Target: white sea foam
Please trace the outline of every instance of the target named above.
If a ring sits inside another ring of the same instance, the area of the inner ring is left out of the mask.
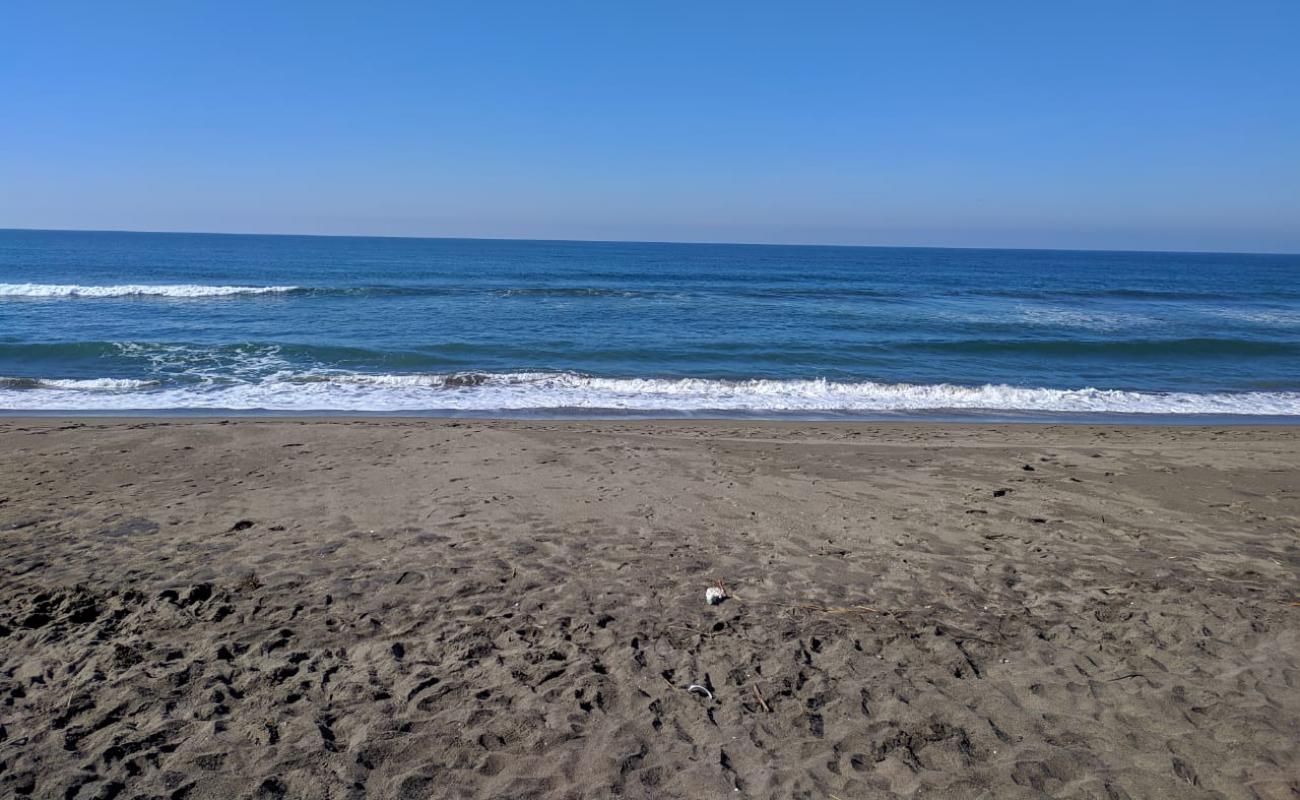
[[[158,386],[158,381],[146,380],[110,378],[80,379],[40,379],[0,377],[0,398],[7,392],[27,392],[45,390],[91,393],[112,392],[134,392]]]
[[[1291,309],[1226,308],[1228,307],[1211,309],[1208,313],[1213,316],[1238,322],[1243,322],[1264,327],[1272,327],[1289,328],[1300,327],[1300,311]]]
[[[1017,310],[1020,320],[1026,324],[1039,326],[1075,328],[1098,331],[1114,331],[1141,326],[1150,322],[1148,318],[1133,314],[1123,314],[1048,306],[1020,306]]]
[[[103,383],[79,387],[40,381],[27,385],[0,385],[0,410],[126,410],[216,409],[281,411],[474,412],[616,411],[632,413],[861,414],[896,412],[1011,412],[1264,415],[1300,416],[1300,392],[1200,393],[1160,393],[1091,389],[1022,388],[1005,385],[972,386],[834,382],[819,380],[770,380],[730,381],[699,379],[601,378],[568,373],[537,373],[426,375],[382,375],[282,372],[257,380],[231,380],[183,386],[140,385],[107,392]]]
[[[96,286],[87,286],[72,284],[46,284],[24,283],[20,284],[0,284],[0,299],[9,298],[102,298],[139,296],[185,298],[198,298],[281,293],[296,290],[296,286],[266,286],[262,287],[198,285],[194,284],[158,285],[136,284]]]

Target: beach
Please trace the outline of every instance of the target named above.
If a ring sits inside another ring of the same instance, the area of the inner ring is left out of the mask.
[[[319,798],[1019,798],[1291,798],[1300,786],[1299,431],[1295,428],[662,421],[450,421],[407,419],[8,419],[0,432],[0,795],[20,797]],[[729,595],[717,606],[704,601],[713,585]]]

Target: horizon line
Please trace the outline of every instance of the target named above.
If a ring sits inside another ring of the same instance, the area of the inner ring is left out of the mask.
[[[158,230],[95,228],[32,228],[0,226],[0,232],[106,233],[152,235],[309,238],[370,239],[537,242],[592,244],[696,245],[703,246],[784,247],[867,249],[960,250],[991,251],[1058,252],[1133,253],[1203,255],[1300,256],[1300,252],[1278,251],[1131,249],[1092,247],[1023,247],[928,245],[898,245],[786,242],[688,241],[672,240],[628,239],[541,238],[522,236],[477,236],[323,233],[260,233],[241,231]]]

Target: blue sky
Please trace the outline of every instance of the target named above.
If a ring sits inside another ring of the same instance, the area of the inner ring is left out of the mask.
[[[0,227],[29,227],[553,238],[1274,251],[1300,252],[1300,1],[974,2],[463,2],[70,2],[9,0],[0,30]]]

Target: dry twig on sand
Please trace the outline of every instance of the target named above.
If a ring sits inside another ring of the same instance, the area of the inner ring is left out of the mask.
[[[832,615],[857,614],[888,614],[888,612],[865,605],[841,606],[827,606],[816,604],[795,604],[776,602],[758,602],[757,605],[771,605],[793,610],[814,613]]]
[[[684,625],[668,624],[664,626],[667,629],[683,630],[699,636],[707,638],[713,635],[711,633],[698,630]]]

